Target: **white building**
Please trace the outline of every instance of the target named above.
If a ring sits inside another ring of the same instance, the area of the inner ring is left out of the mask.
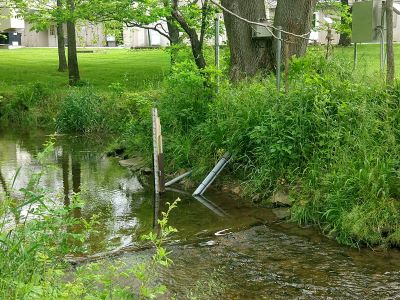
[[[170,45],[169,39],[162,35],[158,32],[153,30],[135,27],[130,27],[124,26],[123,31],[123,35],[124,47],[129,48],[165,47]],[[167,24],[164,22],[162,22],[164,28],[167,28]]]
[[[6,47],[57,47],[57,29],[55,25],[52,25],[47,29],[43,31],[37,31],[33,30],[32,25],[24,20],[17,17],[13,11],[7,8],[0,8],[0,44],[3,48]],[[104,28],[102,24],[95,24],[87,22],[76,24],[77,43],[78,47],[92,47],[115,46],[115,38],[106,36]],[[64,25],[64,34],[67,35],[66,25]],[[66,36],[65,41],[67,42]]]

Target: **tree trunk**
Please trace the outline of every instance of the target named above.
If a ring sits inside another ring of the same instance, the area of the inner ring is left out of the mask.
[[[58,71],[60,72],[64,72],[68,69],[65,51],[65,44],[64,33],[63,24],[62,22],[57,24],[57,34],[58,50],[59,64]],[[62,0],[57,0],[57,8],[61,10],[62,8]]]
[[[174,19],[172,15],[171,17],[167,17],[167,22],[170,44],[172,47],[170,52],[171,60],[171,65],[175,64],[178,53],[179,50],[175,47],[173,47],[179,45],[180,41],[179,39],[180,37],[180,32],[178,26],[174,23]]]
[[[312,20],[317,0],[280,0],[277,3],[274,25],[275,27],[282,26],[283,30],[299,35],[310,33],[312,25]],[[282,34],[282,38],[291,42],[289,46],[289,57],[295,55],[299,57],[303,56],[306,52],[308,44],[308,39],[297,37],[285,34]],[[305,36],[308,38],[309,35]]]
[[[178,27],[175,25],[173,17],[171,16],[172,17],[167,17],[168,35],[169,34],[171,45],[175,45],[179,44],[179,36],[180,32]]]
[[[62,24],[57,24],[57,34],[58,50],[59,64],[58,71],[60,72],[64,72],[68,69],[65,51],[65,44],[64,33],[63,24],[61,23]]]
[[[199,69],[204,69],[206,66],[206,62],[203,51],[203,44],[201,43],[202,37],[199,38],[195,28],[191,27],[179,11],[178,8],[178,0],[173,0],[172,11],[172,15],[177,22],[179,23],[182,28],[188,35],[190,40],[192,51],[193,56],[196,64]]]
[[[342,32],[340,35],[339,42],[337,43],[341,46],[350,46],[351,44],[351,36],[346,32]],[[344,6],[350,7],[349,6],[348,0],[341,0],[341,4]],[[341,23],[344,27],[346,24],[346,22],[344,18],[341,19]]]
[[[76,85],[80,80],[79,68],[78,63],[77,55],[76,36],[75,21],[73,15],[75,8],[74,0],[68,0],[68,7],[70,15],[69,19],[67,22],[68,47],[68,60],[69,80],[69,84],[72,86]]]
[[[393,85],[394,81],[395,69],[394,54],[393,43],[393,0],[387,0],[386,3],[386,13],[387,35],[387,84],[389,85]]]
[[[271,51],[272,44],[272,40],[257,41],[252,39],[252,27],[247,23],[224,11],[224,18],[230,51],[231,59],[231,67],[230,74],[233,81],[249,76],[253,76],[261,70],[271,70],[273,66],[273,59]],[[266,9],[264,0],[222,0],[221,3],[225,8],[242,17],[251,21],[259,21],[266,18]]]

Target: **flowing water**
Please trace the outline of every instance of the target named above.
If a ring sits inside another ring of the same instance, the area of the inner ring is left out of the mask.
[[[400,299],[400,254],[398,250],[349,249],[323,237],[315,229],[305,228],[279,221],[280,210],[247,207],[244,202],[231,195],[210,191],[204,199],[194,199],[189,193],[170,189],[162,199],[163,203],[181,198],[178,208],[171,215],[170,224],[180,230],[170,248],[174,265],[162,273],[162,280],[169,287],[170,293],[181,299],[189,298],[195,294],[202,299]],[[139,243],[139,236],[152,230],[154,212],[151,179],[144,176],[136,176],[120,166],[117,159],[107,157],[103,154],[109,141],[105,138],[84,138],[77,136],[57,136],[55,152],[51,154],[48,170],[41,180],[41,185],[52,193],[54,197],[66,205],[70,203],[73,192],[80,192],[87,203],[81,211],[83,218],[98,214],[100,222],[97,232],[90,237],[89,247],[91,254],[132,248]],[[43,132],[18,133],[2,130],[0,134],[0,192],[4,191],[3,182],[12,183],[16,170],[20,169],[13,188],[18,189],[26,185],[31,174],[40,168],[34,156],[43,149],[43,143],[50,138]],[[129,252],[122,257],[126,262],[133,261],[137,254]],[[220,230],[226,230],[223,235],[216,235]]]

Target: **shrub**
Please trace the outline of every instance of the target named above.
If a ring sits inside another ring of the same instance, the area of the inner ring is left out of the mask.
[[[101,119],[100,110],[101,98],[90,88],[73,88],[64,99],[61,105],[56,121],[56,129],[60,132],[80,132],[85,133],[101,130]]]
[[[11,122],[17,125],[47,125],[51,120],[54,115],[54,98],[58,98],[56,96],[52,95],[48,87],[40,83],[34,83],[26,86],[21,86],[16,89],[15,93],[9,94],[2,96],[2,101],[0,101],[0,117],[2,121]]]

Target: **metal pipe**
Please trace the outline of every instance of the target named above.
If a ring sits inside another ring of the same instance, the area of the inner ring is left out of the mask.
[[[357,43],[354,43],[354,56],[353,61],[354,59],[353,64],[353,70],[355,70],[357,65],[358,55]]]
[[[281,81],[281,71],[282,51],[282,28],[281,26],[277,26],[277,42],[276,61],[276,78],[277,90],[280,91]]]
[[[188,172],[183,174],[173,179],[166,183],[165,182],[165,187],[168,187],[182,180],[192,174],[192,171],[190,171]]]
[[[227,164],[231,158],[231,154],[227,152],[222,158],[208,175],[199,186],[193,194],[193,196],[200,195],[202,195],[208,188],[213,182],[216,178],[221,172]]]
[[[215,65],[217,72],[220,68],[220,25],[220,18],[218,14],[217,17],[215,19]],[[217,83],[217,94],[219,91],[219,85],[220,81],[219,74],[217,74],[217,79],[216,77]]]
[[[385,6],[385,2],[382,2],[382,8],[381,21],[381,25],[379,29],[380,31],[380,64],[381,72],[384,73],[385,67],[385,46],[384,48],[385,39],[384,35],[385,29],[385,10],[386,10]]]

